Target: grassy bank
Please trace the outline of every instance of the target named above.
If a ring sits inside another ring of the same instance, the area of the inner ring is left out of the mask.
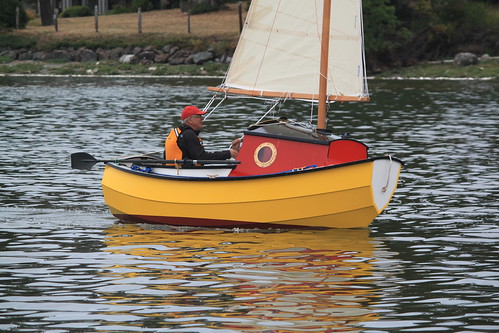
[[[0,34],[0,46],[8,46],[14,48],[35,48],[41,50],[52,50],[60,48],[78,48],[83,47],[92,49],[117,47],[129,45],[143,47],[151,45],[158,48],[170,44],[196,51],[211,48],[217,57],[226,50],[234,49],[239,33],[239,13],[237,4],[231,4],[225,11],[190,16],[190,34],[188,30],[188,17],[178,9],[144,12],[142,19],[142,33],[138,33],[138,21],[136,13],[98,16],[98,33],[95,29],[95,17],[59,18],[57,33],[53,26],[41,26],[39,19],[31,20],[26,29]],[[0,74],[82,75],[210,75],[223,76],[228,65],[210,62],[201,66],[193,65],[181,65],[173,66],[166,64],[141,65],[121,64],[116,61],[104,61],[84,63],[54,61],[14,61],[5,56],[0,56]],[[414,78],[422,77],[437,78],[443,77],[460,78],[491,78],[499,81],[499,59],[493,59],[471,66],[457,66],[451,63],[430,63],[387,71],[372,76],[384,78],[391,77]]]
[[[451,62],[429,63],[420,64],[415,66],[396,69],[384,72],[375,76],[382,78],[391,78],[395,77],[408,78],[466,78],[499,80],[499,59],[495,56],[494,58],[474,65],[464,66],[457,66]]]

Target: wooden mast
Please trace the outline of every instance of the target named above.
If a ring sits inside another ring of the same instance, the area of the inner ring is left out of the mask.
[[[326,111],[327,89],[328,62],[329,54],[330,25],[331,5],[331,0],[324,0],[323,9],[322,31],[321,42],[320,76],[319,81],[319,91],[318,112],[317,129],[326,129]]]

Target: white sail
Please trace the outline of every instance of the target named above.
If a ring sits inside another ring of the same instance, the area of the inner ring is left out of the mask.
[[[308,99],[317,99],[319,94],[319,86],[323,0],[252,0],[243,31],[230,66],[226,79],[222,86],[226,90],[236,93],[260,96],[269,96]],[[361,0],[331,0],[331,19],[329,48],[327,96],[331,100],[368,100],[363,45],[362,8]]]

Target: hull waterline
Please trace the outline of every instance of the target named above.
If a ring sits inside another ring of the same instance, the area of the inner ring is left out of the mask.
[[[211,178],[170,176],[131,170],[127,167],[109,163],[105,168],[102,184],[105,201],[114,216],[125,221],[204,227],[262,227],[353,228],[365,228],[386,208],[397,185],[399,175],[402,164],[396,159],[382,157],[346,164],[287,173],[246,177],[219,177]]]

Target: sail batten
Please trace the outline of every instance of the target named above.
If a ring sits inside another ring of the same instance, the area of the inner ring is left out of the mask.
[[[319,95],[319,86],[323,0],[252,0],[243,31],[225,80],[221,88],[231,92],[254,96],[285,95],[289,98],[317,99]],[[327,75],[327,92],[328,100],[344,100],[361,101],[368,100],[363,48],[361,0],[331,0],[331,22],[329,32],[329,51]]]

